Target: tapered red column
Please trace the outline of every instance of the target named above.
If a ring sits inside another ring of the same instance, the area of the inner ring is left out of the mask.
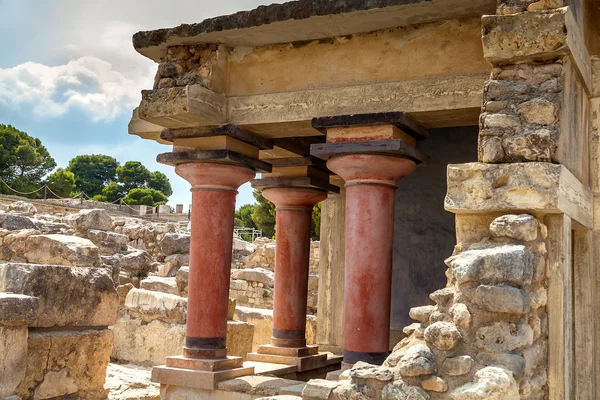
[[[273,316],[273,328],[271,342],[272,346],[297,348],[306,346],[305,334],[309,269],[310,239],[313,206],[327,197],[326,192],[321,190],[302,188],[272,188],[263,191],[263,196],[273,202],[276,207],[276,230],[275,285]]]
[[[394,201],[397,180],[415,171],[416,164],[409,159],[392,156],[364,154],[362,155],[344,155],[330,159],[327,164],[330,169],[345,180],[346,199],[345,255],[344,340],[344,363],[348,366],[360,361],[381,365],[389,353],[390,307],[391,293]]]
[[[176,166],[176,173],[191,183],[192,200],[190,260],[187,315],[187,329],[183,357],[195,359],[222,359],[226,357],[226,342],[227,320],[235,205],[237,190],[240,185],[252,179],[255,175],[253,170],[235,165],[211,163],[189,163]]]

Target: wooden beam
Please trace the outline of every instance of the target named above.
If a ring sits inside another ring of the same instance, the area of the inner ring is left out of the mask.
[[[238,163],[259,171],[267,172],[271,172],[271,165],[257,159],[250,157],[228,150],[200,150],[196,151],[184,151],[164,153],[157,155],[157,162],[164,164],[175,166],[186,163],[201,162],[213,162],[234,163]]]
[[[550,400],[574,400],[573,383],[573,305],[572,234],[571,219],[563,214],[546,216],[544,222],[548,229],[548,248],[547,261],[549,285],[548,290],[548,301],[547,305],[549,334],[548,355],[548,383]]]
[[[311,154],[314,156],[324,160],[327,160],[334,156],[349,154],[364,153],[386,154],[396,156],[401,156],[412,160],[421,165],[427,165],[429,160],[427,156],[412,146],[401,140],[398,139],[394,140],[378,140],[358,142],[349,142],[331,143],[315,144],[311,146]]]
[[[173,142],[177,139],[182,139],[206,137],[227,136],[241,141],[254,146],[261,150],[272,149],[273,145],[272,141],[261,137],[251,132],[239,128],[231,124],[226,124],[219,126],[202,126],[190,128],[171,129],[167,128],[163,130],[160,135],[161,139],[169,142]]]
[[[252,187],[259,190],[263,190],[267,188],[282,187],[304,187],[322,189],[334,193],[339,193],[340,187],[331,184],[327,181],[322,180],[318,178],[308,176],[310,177],[299,177],[295,178],[285,177],[276,177],[251,180]]]
[[[324,117],[313,118],[312,123],[312,127],[326,134],[328,128],[341,127],[346,127],[360,125],[368,126],[377,125],[393,125],[418,140],[423,140],[429,136],[429,132],[422,126],[402,112],[385,112],[381,113],[360,114],[348,115],[343,115]]]

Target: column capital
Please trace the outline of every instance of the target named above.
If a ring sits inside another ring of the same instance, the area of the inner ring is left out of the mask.
[[[327,198],[327,191],[310,188],[288,187],[282,187],[280,188],[269,188],[262,191],[263,196],[275,204],[276,210],[291,209],[305,209],[311,211],[314,205]]]
[[[175,171],[177,174],[189,182],[192,186],[191,190],[217,190],[232,191],[236,192],[240,185],[249,181],[255,177],[255,171],[244,166],[232,164],[203,162],[205,163],[186,163],[176,166]]]
[[[326,163],[329,169],[344,179],[346,187],[361,184],[377,184],[395,187],[398,180],[407,175],[415,171],[417,164],[413,161],[406,158],[385,155],[369,154],[352,154],[334,157]]]

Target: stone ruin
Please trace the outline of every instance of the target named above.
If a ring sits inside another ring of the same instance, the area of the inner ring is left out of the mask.
[[[111,216],[101,209],[64,212],[41,213],[30,203],[21,201],[0,205],[0,324],[3,354],[11,354],[0,363],[2,398],[31,398],[134,399],[154,399],[159,397],[157,388],[149,382],[149,367],[161,364],[167,356],[178,354],[184,342],[187,313],[187,292],[190,236],[184,224],[155,222],[123,216]],[[244,357],[269,338],[272,319],[274,252],[274,240],[259,238],[254,244],[235,238],[234,243],[228,323],[228,348],[231,354]],[[311,344],[316,341],[316,291],[315,287],[309,304],[313,304],[307,323]],[[311,280],[316,287],[319,242],[312,242],[314,257],[311,261]]]
[[[0,320],[3,346],[15,349],[0,367],[0,398],[104,397],[108,388],[116,398],[206,399],[407,400],[593,399],[600,397],[600,358],[597,274],[600,116],[600,10],[597,0],[477,0],[413,1],[401,0],[321,2],[300,0],[171,28],[137,33],[132,40],[136,51],[159,64],[155,82],[133,113],[128,133],[173,147],[156,158],[189,182],[192,192],[191,233],[178,226],[117,217],[110,222],[94,210],[63,217],[35,215],[28,204],[11,204],[0,216],[2,227]],[[248,181],[276,205],[277,243],[255,243],[256,251],[232,236],[236,189]],[[310,210],[322,201],[321,243],[310,246]],[[137,373],[151,366],[154,386],[135,384]],[[111,358],[134,365],[109,365],[107,389],[100,387]],[[73,281],[57,287],[58,276]]]

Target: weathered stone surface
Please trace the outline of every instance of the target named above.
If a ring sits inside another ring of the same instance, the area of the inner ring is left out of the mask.
[[[24,216],[12,214],[4,214],[0,213],[0,227],[11,231],[15,230],[30,229],[36,229],[36,225],[32,221],[31,219]]]
[[[125,365],[110,363],[107,369],[107,374],[105,388],[109,391],[108,398],[111,400],[160,400],[160,393],[159,384],[150,381],[151,373],[151,369],[129,364]]]
[[[533,216],[526,214],[517,215],[509,214],[510,215],[505,215],[498,218],[493,221],[490,226],[490,230],[493,235],[497,237],[509,237],[517,240],[530,241],[537,239],[538,222]]]
[[[435,309],[435,307],[433,306],[421,306],[419,307],[414,307],[410,309],[409,314],[410,318],[417,321],[422,322],[424,323],[428,321],[431,314]]]
[[[495,286],[485,285],[480,285],[475,291],[471,300],[480,306],[492,312],[519,314],[523,314],[529,312],[529,298],[526,292],[520,289],[504,285]]]
[[[110,231],[112,228],[112,219],[105,210],[99,209],[85,209],[76,214],[70,214],[63,218],[63,222],[71,226],[76,230],[84,232],[91,230],[97,230]]]
[[[28,215],[33,215],[37,213],[37,211],[36,207],[32,204],[27,202],[21,201],[17,201],[8,205],[7,210],[7,211],[12,212]]]
[[[275,260],[275,243],[273,242],[268,243],[256,246],[255,252],[250,255],[247,264],[247,268],[263,268],[271,270],[274,270]]]
[[[430,299],[440,306],[444,307],[453,299],[454,295],[454,290],[449,287],[445,287],[447,288],[439,289],[429,295]]]
[[[187,297],[187,295],[188,291],[187,291],[189,276],[189,268],[188,266],[184,266],[180,268],[179,268],[176,274],[176,281],[179,292],[179,295],[183,297]]]
[[[424,343],[407,348],[396,367],[399,372],[402,376],[412,377],[432,374],[436,372],[435,360],[433,354],[429,348]]]
[[[142,320],[147,321],[159,320],[169,323],[174,323],[185,324],[187,316],[187,299],[175,295],[134,288],[128,292],[125,302],[125,306],[131,312],[139,316]]]
[[[450,314],[452,318],[453,323],[457,326],[464,329],[468,329],[470,325],[471,321],[471,315],[467,307],[464,303],[455,303],[450,309]]]
[[[413,400],[429,400],[429,396],[423,389],[413,386],[411,386],[402,381],[394,381],[386,386],[383,390],[382,395],[382,400],[408,399]],[[359,398],[355,398],[361,400],[364,398]]]
[[[503,321],[493,323],[493,324],[478,329],[476,334],[477,340],[476,342],[477,346],[489,352],[498,352],[500,353],[509,352],[522,347],[529,346],[533,343],[533,332],[526,320],[522,320],[520,323],[516,324]]]
[[[478,371],[475,375],[475,382],[464,385],[454,390],[451,394],[452,400],[520,400],[519,388],[513,377],[511,372],[502,368],[492,367],[487,367]]]
[[[375,380],[383,382],[387,382],[391,381],[394,377],[394,373],[390,368],[383,366],[378,366],[359,361],[352,367],[349,373],[350,379]]]
[[[107,391],[103,388],[112,345],[113,334],[108,330],[86,330],[82,331],[29,332],[27,367],[25,378],[18,387],[16,393],[23,398],[45,399],[70,395],[80,399],[95,399],[106,398]]]
[[[38,297],[39,311],[36,318],[29,326],[36,327],[73,326],[90,327],[99,327],[112,325],[116,322],[119,305],[119,299],[112,280],[107,271],[99,268],[89,268],[27,264],[6,263],[0,265],[0,291],[18,293],[34,297]]]
[[[3,357],[0,357],[0,399],[15,393],[15,390],[25,376],[27,361],[27,341],[28,331],[26,325],[16,326],[2,326],[2,320],[0,317],[0,353]]]
[[[426,328],[424,334],[425,339],[439,350],[450,350],[454,348],[462,338],[462,336],[454,324],[446,322],[436,322]]]
[[[443,378],[436,376],[432,376],[422,381],[421,385],[424,390],[429,391],[438,392],[442,393],[448,391],[448,384]]]
[[[8,293],[4,293],[0,292],[0,325],[12,324],[21,325],[31,323],[37,317],[38,311],[38,298],[20,294]]]
[[[147,251],[141,250],[133,250],[119,257],[119,264],[122,269],[129,272],[132,276],[136,276],[141,277],[146,276],[148,272],[152,271],[152,265],[153,261],[152,258]]]
[[[297,385],[298,381],[286,379],[269,377],[270,376],[245,376],[243,377],[228,380],[218,383],[217,389],[228,392],[239,393],[241,398],[257,398],[254,396],[274,396],[278,394],[282,388]]]
[[[483,16],[482,20],[483,32],[482,39],[485,59],[493,63],[515,63],[519,61],[543,61],[568,53],[566,17],[566,9],[559,9],[553,12],[543,13],[529,13],[499,16]]]
[[[49,264],[70,266],[91,267],[99,266],[100,261],[98,249],[90,240],[74,236],[55,234],[49,235],[33,235],[22,241],[16,241],[9,246],[11,250],[21,257],[24,257],[28,263],[39,264]]]
[[[166,233],[160,243],[160,248],[163,254],[166,256],[174,254],[182,254],[189,253],[190,249],[190,235],[175,233]]]
[[[500,366],[512,372],[513,376],[520,379],[524,374],[525,370],[525,359],[521,356],[516,354],[496,353],[486,353],[482,352],[477,354],[476,359],[477,362],[485,366]]]
[[[471,250],[465,251],[446,260],[446,264],[450,267],[453,276],[459,284],[473,281],[483,283],[503,283],[519,285],[531,282],[533,269],[530,264],[529,255],[524,245],[503,245],[485,249]]]
[[[151,276],[140,281],[140,289],[143,289],[151,291],[155,291],[174,295],[179,296],[179,290],[177,286],[176,279],[173,277],[165,277]]]
[[[249,281],[250,282],[257,282],[261,283],[266,287],[271,289],[274,285],[274,276],[273,272],[263,268],[246,268],[248,269],[232,270],[231,275],[232,279]]]
[[[446,358],[442,364],[441,371],[444,374],[451,376],[460,376],[469,373],[474,363],[473,359],[470,356],[464,355],[459,357]]]
[[[302,392],[302,399],[328,399],[331,394],[336,387],[339,386],[339,382],[322,379],[311,379],[304,388]]]
[[[117,252],[121,252],[126,251],[129,242],[129,238],[125,235],[117,233],[98,230],[88,230],[87,233],[87,238],[91,240],[94,244],[98,246],[103,254],[111,255]]]

